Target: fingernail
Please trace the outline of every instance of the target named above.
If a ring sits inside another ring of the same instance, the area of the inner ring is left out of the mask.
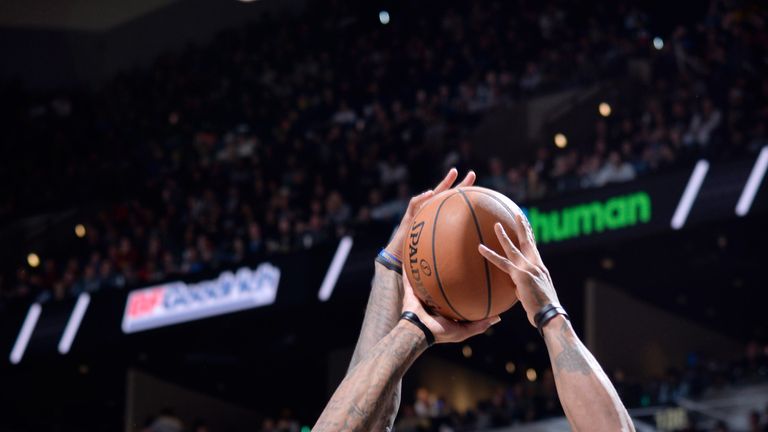
[[[491,325],[494,325],[500,322],[501,320],[500,316],[497,316],[492,320]]]

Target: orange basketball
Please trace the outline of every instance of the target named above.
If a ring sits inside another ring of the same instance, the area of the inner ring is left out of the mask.
[[[460,187],[443,192],[430,199],[416,215],[408,236],[405,240],[403,254],[403,267],[415,293],[425,305],[443,316],[462,321],[475,321],[499,314],[511,308],[517,301],[514,284],[508,275],[483,258],[477,250],[480,242],[503,256],[505,255],[492,226],[499,221],[513,242],[519,244],[513,228],[515,216],[523,213],[518,206],[504,195],[490,189],[479,187]]]

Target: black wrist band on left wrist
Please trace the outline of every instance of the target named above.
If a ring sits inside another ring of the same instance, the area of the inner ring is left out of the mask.
[[[425,325],[415,313],[408,311],[402,313],[400,318],[408,321],[412,323],[422,330],[425,335],[426,341],[428,346],[431,346],[435,344],[435,339],[434,335],[430,329]]]

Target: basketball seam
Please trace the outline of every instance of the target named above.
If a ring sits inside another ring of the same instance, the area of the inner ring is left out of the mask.
[[[486,282],[488,297],[487,310],[486,308],[485,319],[489,316],[492,303],[492,291],[490,275],[490,271],[487,260],[483,259],[484,269],[485,267]],[[461,194],[465,201],[469,209],[473,219],[480,242],[480,243],[484,243],[483,237],[477,217],[473,207],[470,201],[462,189],[458,189],[459,193]]]
[[[464,320],[468,319],[465,317],[454,308],[449,299],[444,289],[440,280],[437,263],[435,250],[435,241],[436,235],[437,222],[441,208],[449,198],[455,196],[455,193],[445,197],[438,207],[433,222],[432,238],[431,240],[432,244],[433,266],[436,281],[443,297],[450,309],[457,315]]]
[[[516,215],[509,206],[497,197],[489,193],[483,191],[477,190],[473,190],[469,192],[479,193],[487,196],[498,202],[514,219]]]

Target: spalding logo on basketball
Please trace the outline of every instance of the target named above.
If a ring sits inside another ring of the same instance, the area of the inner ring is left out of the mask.
[[[503,251],[493,229],[495,222],[501,222],[513,242],[519,244],[514,231],[515,217],[522,212],[518,206],[504,195],[490,189],[479,187],[461,187],[442,192],[428,201],[415,217],[403,246],[404,270],[416,294],[428,308],[444,316],[461,321],[475,321],[499,314],[511,308],[517,301],[513,282],[509,276],[484,259],[478,252],[478,245],[481,243],[503,255]]]

